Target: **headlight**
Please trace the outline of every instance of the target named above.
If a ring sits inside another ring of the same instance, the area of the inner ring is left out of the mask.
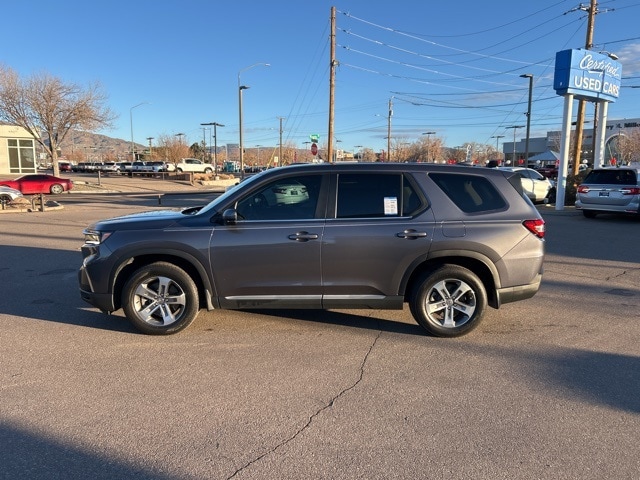
[[[113,232],[105,232],[94,230],[87,229],[83,231],[85,244],[99,245],[105,241]]]

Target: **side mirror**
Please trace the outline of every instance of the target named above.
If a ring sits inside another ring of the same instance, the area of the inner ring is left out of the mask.
[[[237,222],[238,218],[237,211],[231,208],[226,210],[222,213],[222,217],[224,224],[229,225],[235,225]]]

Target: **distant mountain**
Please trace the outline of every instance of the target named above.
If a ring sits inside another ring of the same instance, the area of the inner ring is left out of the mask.
[[[61,152],[60,153],[61,157],[73,160],[83,160],[87,158],[96,158],[119,157],[130,155],[131,149],[131,142],[126,140],[110,137],[100,134],[81,131],[71,131],[60,145]],[[144,150],[146,147],[135,142],[135,150]]]

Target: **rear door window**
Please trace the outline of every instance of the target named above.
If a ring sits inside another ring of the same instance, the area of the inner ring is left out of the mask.
[[[338,175],[337,184],[336,218],[373,218],[411,216],[421,209],[424,202],[416,189],[406,177],[401,173],[386,174],[382,173],[360,173],[356,174],[344,173]]]

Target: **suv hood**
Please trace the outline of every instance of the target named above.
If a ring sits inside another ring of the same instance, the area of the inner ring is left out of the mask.
[[[147,229],[164,228],[174,224],[185,217],[181,210],[161,210],[157,211],[150,211],[131,214],[112,218],[99,221],[89,227],[90,229],[111,231],[116,230],[126,230],[143,228]]]

